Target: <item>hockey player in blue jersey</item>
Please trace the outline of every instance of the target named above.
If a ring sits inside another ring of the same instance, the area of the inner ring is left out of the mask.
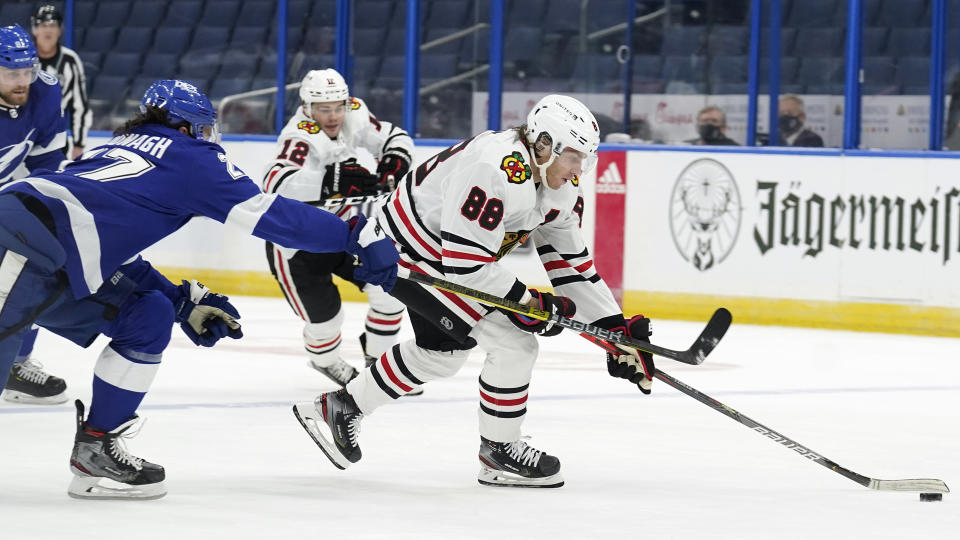
[[[0,185],[39,169],[56,170],[65,158],[64,153],[66,122],[60,110],[61,90],[57,79],[43,72],[37,52],[28,34],[17,25],[0,28]],[[38,332],[34,329],[25,338],[13,366],[9,370],[9,377],[5,389],[0,386],[4,399],[15,403],[46,404],[64,403],[67,399],[65,381],[45,372],[39,363],[29,358]]]
[[[79,498],[155,498],[165,495],[163,467],[129,454],[120,440],[137,420],[136,410],[151,385],[175,322],[198,345],[211,346],[224,337],[241,338],[240,315],[228,299],[193,281],[175,285],[154,270],[138,253],[183,226],[194,216],[206,216],[276,244],[316,252],[348,252],[358,256],[357,278],[390,290],[396,278],[398,253],[376,224],[361,216],[349,223],[328,212],[273,194],[266,194],[229,161],[217,142],[216,114],[208,99],[189,83],[167,80],[154,83],[143,98],[139,114],[115,132],[115,137],[57,172],[46,172],[12,182],[0,189],[0,379],[4,378],[27,327],[33,322],[85,347],[100,333],[112,338],[95,364],[92,402],[86,419],[82,402],[77,401],[77,432],[70,463],[74,478],[67,492]],[[117,489],[100,483],[104,478],[123,484]]]

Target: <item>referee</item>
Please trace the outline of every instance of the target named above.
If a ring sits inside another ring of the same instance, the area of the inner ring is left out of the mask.
[[[54,5],[43,5],[37,9],[31,18],[31,27],[42,69],[59,80],[63,91],[61,105],[65,115],[69,116],[70,132],[64,152],[71,159],[75,159],[83,153],[88,132],[92,122],[92,115],[86,90],[86,81],[82,64],[76,52],[60,44],[60,40],[62,33],[63,15]]]

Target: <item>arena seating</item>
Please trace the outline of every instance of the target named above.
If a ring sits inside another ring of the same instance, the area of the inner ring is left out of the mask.
[[[180,77],[199,83],[216,99],[244,90],[273,86],[276,72],[276,3],[271,0],[76,0],[74,46],[84,62],[95,108],[96,128],[107,129],[130,110],[150,79]],[[504,85],[508,90],[602,92],[622,92],[621,66],[613,55],[623,38],[619,33],[586,42],[586,51],[579,35],[581,23],[591,33],[619,23],[625,16],[623,0],[591,0],[590,17],[582,22],[577,1],[507,0]],[[747,81],[749,0],[673,0],[667,26],[661,18],[634,31],[633,92],[744,93]],[[930,0],[865,0],[863,6],[864,90],[892,94],[919,91],[929,76]],[[840,0],[782,0],[780,91],[843,93],[846,1]],[[403,83],[404,3],[381,0],[356,0],[353,48],[353,84],[358,94],[393,111],[397,121]],[[336,0],[288,0],[287,66],[288,82],[298,80],[309,69],[333,65]],[[421,85],[443,80],[488,62],[488,34],[486,30],[423,51],[421,59]],[[421,44],[447,36],[489,16],[489,0],[423,0],[422,7]],[[27,25],[36,1],[5,0],[0,7],[0,22]],[[769,32],[765,27],[761,37],[760,89],[766,89],[767,59],[770,51]],[[483,75],[471,83],[451,87],[446,94],[482,89],[486,83]],[[636,3],[639,15],[664,7],[663,1],[645,0]],[[955,50],[956,31],[949,38],[948,51]],[[268,98],[252,107],[271,108]],[[296,105],[293,93],[287,109]]]

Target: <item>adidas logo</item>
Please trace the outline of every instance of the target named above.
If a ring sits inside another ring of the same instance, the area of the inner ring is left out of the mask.
[[[598,177],[596,189],[596,193],[625,193],[626,189],[625,183],[616,162],[611,162],[603,174]]]

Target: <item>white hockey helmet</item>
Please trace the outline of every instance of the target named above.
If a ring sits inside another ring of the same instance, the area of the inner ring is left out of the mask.
[[[299,94],[304,105],[309,105],[318,102],[327,102],[344,101],[349,98],[349,89],[342,75],[332,68],[322,70],[311,70],[306,74],[301,83]]]
[[[587,157],[583,165],[583,173],[589,172],[596,164],[598,147],[600,140],[598,125],[594,116],[586,106],[577,99],[567,96],[552,94],[543,98],[532,108],[527,117],[527,142],[539,151],[550,145],[550,158],[542,165],[536,165],[536,159],[532,160],[540,171],[542,177],[547,169],[566,147],[584,153]]]

